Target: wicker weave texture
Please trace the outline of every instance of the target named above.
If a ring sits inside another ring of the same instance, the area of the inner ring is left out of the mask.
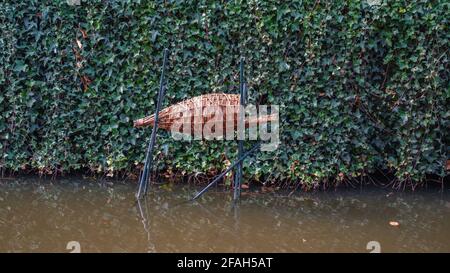
[[[195,97],[165,108],[159,112],[159,119],[158,128],[169,130],[173,130],[174,124],[177,132],[183,132],[183,126],[190,125],[192,134],[202,132],[205,125],[215,123],[222,122],[224,130],[232,126],[233,130],[237,130],[238,124],[240,104],[240,95],[236,94],[212,93]],[[269,115],[265,116],[247,118],[244,123],[247,128],[251,125],[265,123],[276,120],[277,115]],[[154,114],[153,115],[134,121],[134,127],[154,126]],[[223,115],[216,115],[219,111]],[[190,112],[190,116],[185,114]]]

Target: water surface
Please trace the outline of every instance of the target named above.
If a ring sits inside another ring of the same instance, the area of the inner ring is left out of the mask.
[[[198,188],[170,184],[152,188],[149,196],[137,205],[134,196],[136,185],[132,183],[100,183],[93,181],[74,179],[67,180],[1,179],[0,184],[0,252],[70,252],[66,248],[70,241],[79,242],[82,252],[369,252],[366,245],[371,241],[378,241],[382,252],[450,252],[450,189],[436,189],[411,192],[398,192],[385,189],[363,188],[311,193],[297,193],[288,197],[286,192],[260,194],[252,192],[244,193],[239,206],[233,206],[231,193],[215,189],[205,195],[197,202],[183,202],[193,196]],[[398,222],[399,226],[392,226],[389,222]]]

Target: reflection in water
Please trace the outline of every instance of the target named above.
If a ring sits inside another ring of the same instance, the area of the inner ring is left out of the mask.
[[[380,189],[344,190],[333,192],[300,193],[287,197],[285,193],[260,194],[245,191],[239,204],[234,205],[231,193],[210,191],[196,202],[186,202],[198,189],[186,186],[165,185],[157,190],[154,186],[148,197],[136,203],[134,196],[135,185],[131,183],[106,186],[98,183],[81,180],[38,181],[28,180],[0,180],[0,252],[66,252],[67,243],[73,241],[80,243],[82,252],[368,252],[367,245],[370,241],[380,242],[382,252],[450,252],[450,192],[447,188],[442,192],[435,190],[416,192],[392,192]],[[399,227],[390,226],[389,221],[398,221]]]
[[[138,199],[137,201],[137,205],[139,209],[140,216],[142,220],[143,227],[147,235],[148,246],[147,251],[149,253],[155,253],[156,251],[155,247],[151,241],[151,237],[149,225],[149,215],[148,211],[147,198],[143,198],[145,199]]]

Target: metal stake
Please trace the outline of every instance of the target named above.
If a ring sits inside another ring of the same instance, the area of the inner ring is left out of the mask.
[[[211,187],[215,184],[229,172],[236,166],[241,163],[247,157],[259,148],[261,144],[259,141],[257,144],[256,144],[231,165],[223,172],[218,176],[204,188],[199,192],[191,199],[192,201],[197,199],[198,198],[203,194]]]
[[[161,74],[160,79],[160,85],[158,93],[157,103],[155,112],[154,117],[154,123],[150,140],[148,147],[144,164],[144,168],[140,178],[138,191],[135,196],[139,199],[148,193],[147,192],[149,181],[150,172],[153,166],[153,150],[155,145],[158,126],[159,113],[164,95],[165,90],[165,72],[168,55],[168,48],[164,49],[163,62]]]
[[[243,138],[245,138],[245,127],[244,120],[245,116],[246,96],[246,86],[244,76],[244,70],[245,58],[241,57],[240,62],[240,107],[238,125],[238,138],[241,137],[238,140],[238,158],[241,158],[244,152],[244,142]],[[236,172],[234,178],[234,186],[233,184],[234,192],[233,199],[235,201],[239,200],[240,196],[242,180],[243,172],[243,166],[242,162],[237,165]]]

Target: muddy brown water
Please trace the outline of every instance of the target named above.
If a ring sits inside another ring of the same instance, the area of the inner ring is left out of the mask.
[[[214,188],[197,202],[184,203],[188,198],[193,196],[198,188],[170,184],[152,188],[149,196],[137,205],[134,196],[136,185],[132,183],[120,183],[108,184],[76,179],[54,181],[30,179],[2,179],[0,183],[0,252],[68,252],[78,249],[82,252],[369,252],[374,249],[383,252],[450,252],[450,189],[436,189],[411,192],[400,192],[378,188],[350,189],[310,193],[297,193],[288,197],[286,192],[259,194],[246,192],[238,206],[234,206],[229,192]],[[393,226],[391,222],[397,222],[399,226]]]

